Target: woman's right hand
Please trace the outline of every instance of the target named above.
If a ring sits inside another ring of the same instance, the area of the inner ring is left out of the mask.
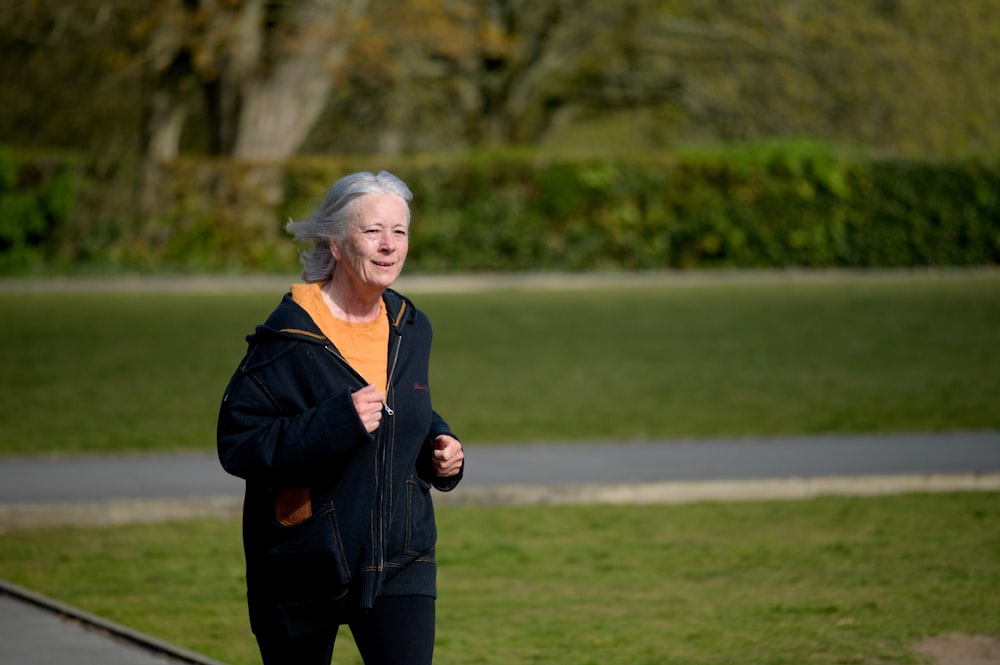
[[[367,432],[372,434],[379,426],[383,411],[384,396],[376,387],[373,383],[353,393],[352,397],[356,411]]]

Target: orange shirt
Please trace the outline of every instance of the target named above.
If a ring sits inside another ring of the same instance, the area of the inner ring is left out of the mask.
[[[389,337],[389,325],[384,302],[380,300],[380,315],[371,322],[356,323],[345,321],[334,316],[324,300],[318,283],[301,283],[291,285],[291,298],[307,312],[325,336],[330,339],[351,366],[356,370],[370,383],[374,383],[382,393],[386,394],[388,343]]]

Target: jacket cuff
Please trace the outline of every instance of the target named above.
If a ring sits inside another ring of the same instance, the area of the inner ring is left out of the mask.
[[[442,492],[450,492],[458,485],[464,476],[465,462],[463,459],[462,468],[458,474],[450,477],[441,477],[435,476],[431,484],[438,490]]]

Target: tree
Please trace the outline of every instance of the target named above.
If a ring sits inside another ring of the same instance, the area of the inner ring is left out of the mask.
[[[492,145],[539,145],[561,127],[583,127],[572,136],[592,136],[620,121],[635,138],[624,146],[668,148],[678,143],[743,140],[790,135],[869,145],[895,154],[940,155],[992,151],[1000,142],[1000,87],[985,84],[1000,76],[1000,16],[991,0],[883,0],[861,3],[797,0],[369,0],[75,0],[0,0],[0,141],[17,146],[42,145],[114,154],[138,150],[163,161],[185,151],[277,161],[297,152],[382,153],[453,150]]]
[[[332,130],[315,132],[311,144],[321,151],[359,135],[344,128],[337,134],[335,125],[360,126],[361,132],[379,137],[367,147],[384,153],[413,150],[532,144],[576,108],[594,100],[595,95],[585,89],[597,82],[594,72],[620,48],[624,24],[634,19],[636,0],[614,3],[592,0],[413,0],[403,3],[373,0],[362,37],[352,44],[345,83],[337,89],[329,115]]]
[[[871,3],[832,3],[827,0],[786,0],[781,2],[712,0],[671,0],[661,3],[658,16],[649,22],[639,49],[650,58],[672,58],[678,66],[680,124],[676,136],[686,140],[738,141],[778,136],[808,136],[841,143],[864,144],[881,151],[914,155],[945,155],[983,149],[1000,141],[1000,124],[995,109],[1000,102],[1000,88],[981,84],[1000,73],[1000,15],[991,10],[991,0],[887,0]]]
[[[155,161],[170,160],[177,155],[185,123],[200,91],[209,153],[253,160],[269,161],[285,159],[297,151],[326,104],[337,71],[342,62],[351,27],[367,4],[365,0],[301,0],[283,3],[260,0],[163,0],[136,32],[147,41],[148,79],[151,83],[147,121],[148,156]]]
[[[0,0],[0,100],[0,142],[12,145],[58,147],[111,154],[132,151],[137,137],[140,97],[129,47],[129,29],[137,14],[136,4],[127,0],[79,0],[69,3],[52,0],[35,0],[31,2]]]

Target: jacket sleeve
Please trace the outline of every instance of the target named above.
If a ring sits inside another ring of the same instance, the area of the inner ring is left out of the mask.
[[[223,468],[230,474],[249,480],[280,483],[302,481],[342,455],[361,445],[372,443],[373,439],[365,429],[356,411],[348,388],[316,406],[294,414],[282,413],[263,387],[250,375],[238,374],[231,381],[221,404],[217,434],[218,455]]]
[[[434,472],[431,458],[434,448],[434,442],[437,436],[445,434],[458,438],[450,429],[448,425],[437,412],[432,412],[432,421],[428,436],[424,443],[418,463],[418,473],[422,479],[440,491],[446,492],[454,489],[460,482],[464,476],[465,460],[460,471],[457,475],[444,478],[437,476]]]

